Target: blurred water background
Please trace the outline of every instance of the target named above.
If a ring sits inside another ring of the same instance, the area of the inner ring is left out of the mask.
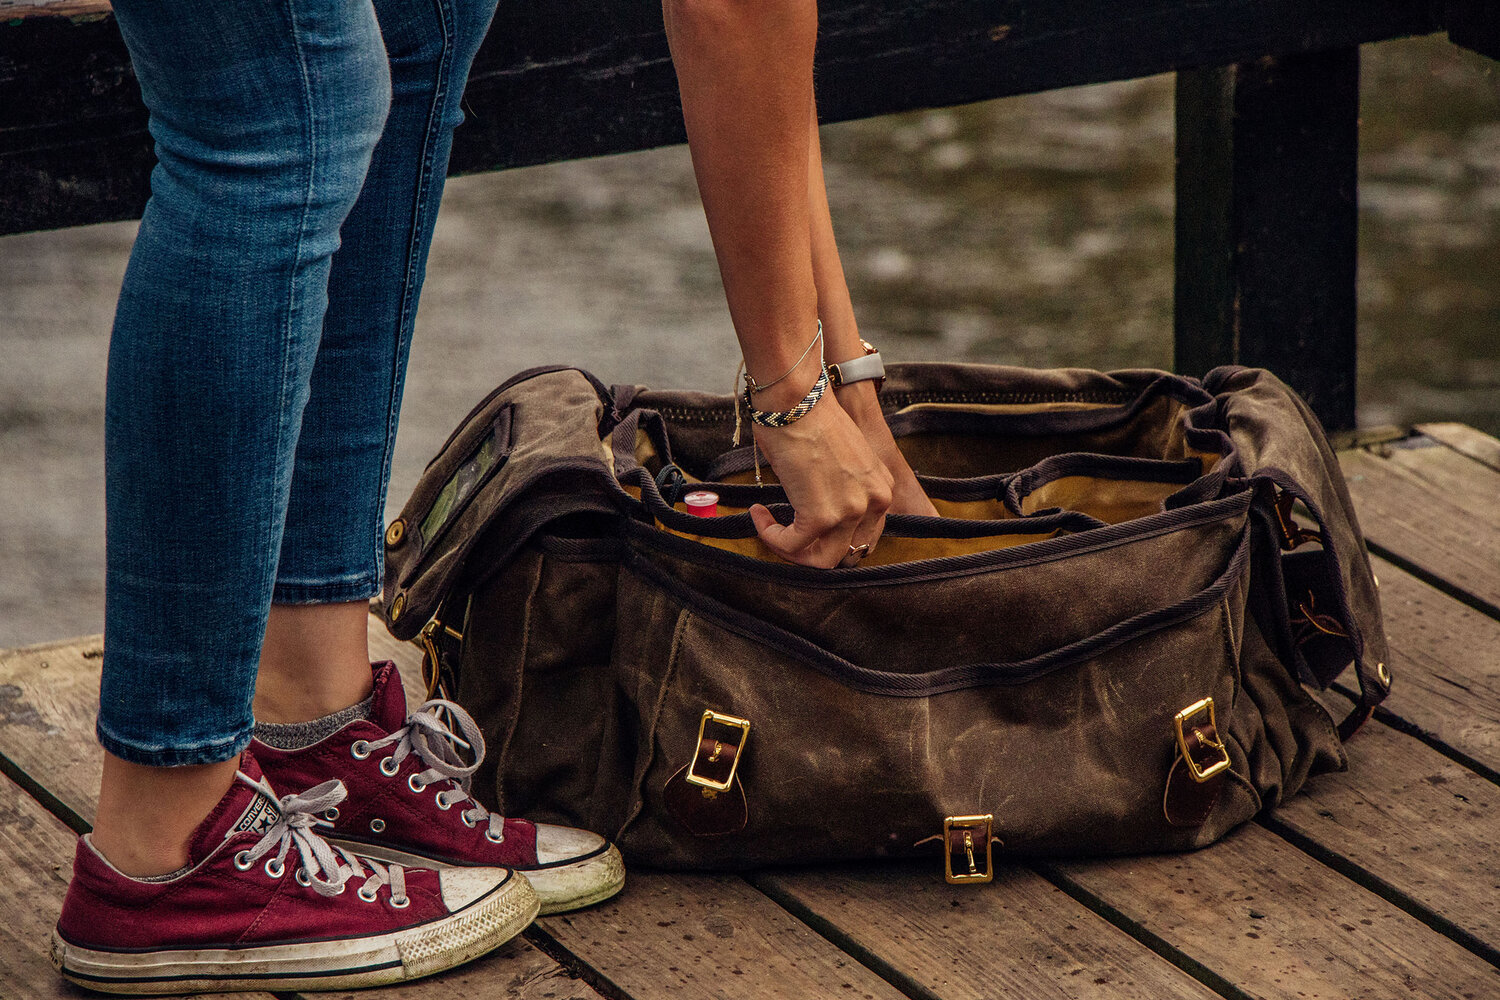
[[[1165,76],[825,127],[829,195],[863,332],[892,360],[945,359],[1044,366],[1169,367],[1172,355],[1173,81]],[[414,345],[388,509],[397,511],[428,458],[474,401],[507,376],[530,365],[580,363],[610,381],[729,391],[737,355],[685,147],[457,179],[451,182],[438,224]],[[1495,64],[1433,37],[1368,46],[1364,49],[1360,206],[1360,424],[1459,420],[1500,435],[1500,77]],[[0,648],[101,631],[103,562],[102,405],[108,328],[135,226],[123,223],[0,238]]]

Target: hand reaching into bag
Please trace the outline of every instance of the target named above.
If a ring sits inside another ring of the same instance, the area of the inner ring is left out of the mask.
[[[864,436],[867,444],[892,477],[892,500],[887,513],[938,516],[938,512],[919,483],[912,469],[897,445],[881,410],[873,383],[866,381],[852,384],[836,390],[837,401]]]
[[[796,514],[791,525],[780,525],[765,506],[757,504],[749,508],[759,536],[769,549],[790,562],[824,568],[855,565],[873,550],[883,530],[886,513],[891,504],[893,476],[871,449],[864,435],[838,403],[826,394],[805,416],[783,428],[754,427],[756,443],[775,472]]]

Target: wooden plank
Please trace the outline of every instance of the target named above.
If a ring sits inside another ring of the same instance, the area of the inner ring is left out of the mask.
[[[890,863],[814,871],[775,871],[753,877],[753,882],[858,955],[876,955],[910,994],[939,997],[1023,997],[1029,1000],[1113,1000],[1217,997],[1215,993],[1152,952],[1028,869],[1002,866],[990,886],[947,885],[937,862],[920,866]]]
[[[1351,48],[1278,57],[1178,74],[1176,104],[1175,370],[1196,376],[1225,363],[1269,368],[1301,394],[1328,430],[1354,426],[1356,205],[1359,92],[1359,49]]]
[[[1297,843],[1388,898],[1401,901],[1409,912],[1422,912],[1432,923],[1492,961],[1500,961],[1500,854],[1494,835],[1500,816],[1500,787],[1418,741],[1382,724],[1367,725],[1348,745],[1349,771],[1312,778],[1303,793],[1280,806],[1267,821],[1273,830],[1293,836]],[[1347,712],[1352,703],[1336,696],[1339,712]]]
[[[1406,439],[1375,447],[1371,453],[1405,471],[1429,487],[1432,493],[1442,496],[1463,511],[1467,520],[1477,529],[1500,532],[1500,507],[1496,491],[1500,489],[1500,472],[1426,435],[1416,435]]]
[[[1500,656],[1500,623],[1462,604],[1382,559],[1373,560],[1380,585],[1380,596],[1392,652],[1393,687],[1381,710],[1381,718],[1391,716],[1429,741],[1448,747],[1495,774],[1500,774]]]
[[[1415,430],[1495,470],[1500,472],[1500,440],[1465,424],[1448,422],[1420,424],[1416,425]]]
[[[0,21],[32,17],[101,18],[109,15],[112,9],[108,0],[0,0]]]
[[[1484,523],[1480,515],[1461,500],[1436,490],[1430,482],[1404,466],[1361,450],[1339,453],[1339,459],[1365,535],[1371,543],[1434,580],[1441,580],[1472,598],[1473,602],[1489,613],[1500,614],[1500,534]],[[1477,463],[1470,463],[1478,474],[1499,476]]]
[[[451,971],[410,983],[384,987],[376,995],[383,1000],[530,1000],[601,1000],[600,995],[522,937],[518,937],[483,957]],[[366,990],[331,993],[325,992],[292,994],[310,1000],[363,1000],[371,995]]]
[[[75,987],[59,976],[49,958],[51,934],[72,874],[76,835],[10,780],[0,776],[0,858],[5,862],[5,877],[0,880],[0,912],[6,916],[0,923],[0,993],[8,1000],[76,1000],[99,995]],[[267,992],[233,994],[244,1000],[273,1000]]]
[[[611,985],[604,993],[620,991],[639,1000],[670,998],[674,1000],[814,1000],[828,997],[843,1000],[901,1000],[902,994],[791,915],[739,877],[632,871],[625,893],[595,908],[538,920],[537,927],[560,946],[590,966]]]
[[[1500,971],[1378,896],[1343,877],[1264,828],[1251,823],[1212,848],[1184,855],[1055,864],[1047,868],[1073,887],[1195,959],[1249,996],[1271,1000],[1306,1000],[1313,997],[1357,997],[1362,1000],[1478,1000],[1500,992]]]
[[[825,0],[820,5],[819,108],[832,121],[1254,59],[1273,53],[1312,52],[1438,30],[1438,12],[1408,0],[1372,0],[1356,5],[1277,0],[1083,0],[1066,4],[1037,4],[1023,0]],[[457,174],[675,144],[685,135],[656,0],[600,5],[560,0],[503,5],[475,62],[465,99],[470,121],[456,133],[451,168]],[[113,21],[28,16],[0,21],[0,234],[135,217],[145,203],[152,157],[138,90]]]
[[[62,808],[70,811],[89,827],[93,822],[103,758],[93,733],[97,711],[102,644],[100,635],[0,652],[0,755],[55,797]]]

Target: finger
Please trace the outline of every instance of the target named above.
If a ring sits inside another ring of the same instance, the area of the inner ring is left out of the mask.
[[[762,542],[776,554],[789,562],[819,568],[834,568],[846,554],[853,526],[840,521],[824,527],[800,513],[794,513],[793,523],[781,526],[764,506],[756,505],[751,508],[750,513]]]
[[[848,554],[840,561],[839,566],[845,568],[855,567],[863,563],[875,552],[885,524],[885,515],[881,515],[869,526],[868,518],[857,528],[850,543]]]

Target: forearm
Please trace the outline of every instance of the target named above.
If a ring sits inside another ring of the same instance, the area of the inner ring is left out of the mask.
[[[808,181],[812,135],[809,112],[817,18],[814,0],[663,0],[664,17],[678,79],[694,168],[725,288],[728,306],[749,372],[762,382],[778,377],[796,362],[816,332],[819,304],[813,271]],[[796,373],[767,397],[765,408],[786,408],[807,392],[816,377],[816,349]]]

